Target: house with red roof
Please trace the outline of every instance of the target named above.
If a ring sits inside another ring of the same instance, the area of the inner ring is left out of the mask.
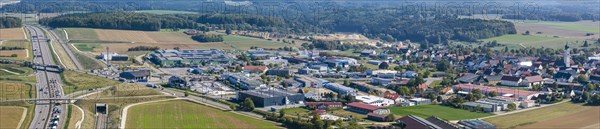
[[[266,66],[245,66],[241,69],[243,69],[244,73],[255,73],[260,74],[265,73],[268,69],[268,67]]]
[[[347,110],[355,112],[362,114],[374,113],[383,114],[386,112],[390,113],[389,112],[389,109],[388,109],[381,107],[364,103],[360,102],[354,102],[346,105],[347,106]]]

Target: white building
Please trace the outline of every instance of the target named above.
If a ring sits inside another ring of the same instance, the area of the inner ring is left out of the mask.
[[[360,96],[356,96],[355,99],[370,105],[385,107],[391,105],[392,105],[396,102],[393,100],[384,98],[370,95],[358,95]]]

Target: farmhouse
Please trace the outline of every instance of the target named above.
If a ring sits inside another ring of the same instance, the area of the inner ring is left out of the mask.
[[[255,90],[241,91],[238,94],[238,98],[239,100],[243,100],[246,98],[250,98],[254,103],[256,107],[263,107],[276,106],[301,103],[304,99],[304,95],[297,93],[293,93],[276,89],[272,88],[259,88]]]

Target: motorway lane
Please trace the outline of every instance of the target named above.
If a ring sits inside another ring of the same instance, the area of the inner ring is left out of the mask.
[[[60,86],[61,82],[60,76],[58,73],[42,71],[37,70],[36,73],[37,81],[36,90],[38,90],[37,95],[38,98],[60,98],[63,94],[62,87]],[[40,56],[34,56],[33,62],[35,63],[47,65],[55,65],[52,59],[52,54],[50,51],[46,36],[45,36],[43,31],[40,28],[32,26],[26,26],[26,28],[32,37],[32,43],[34,50],[34,55],[42,55]],[[53,109],[54,105],[45,105],[36,105],[34,118],[29,128],[32,129],[40,129],[49,128],[49,119]],[[57,128],[62,128],[64,124],[65,118],[66,105],[61,105],[62,112],[55,114],[60,116],[59,125],[58,123]],[[39,102],[42,103],[49,103],[47,102]]]

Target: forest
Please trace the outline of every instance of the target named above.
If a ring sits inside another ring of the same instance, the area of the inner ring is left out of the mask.
[[[158,31],[161,29],[172,29],[176,28],[189,29],[194,29],[199,26],[191,19],[195,19],[198,16],[188,15],[164,15],[141,13],[113,12],[109,13],[81,13],[69,14],[51,18],[45,18],[40,20],[40,24],[45,25],[56,28],[63,27],[80,27],[91,28],[114,29],[133,30],[154,31]]]
[[[14,17],[0,17],[0,29],[5,28],[14,28],[21,27],[22,25],[22,20],[20,18]]]

